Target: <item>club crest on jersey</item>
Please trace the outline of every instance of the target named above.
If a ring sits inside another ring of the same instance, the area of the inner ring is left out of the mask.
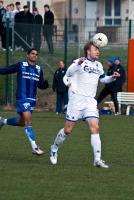
[[[99,72],[98,65],[97,68],[91,66],[85,65],[84,67],[83,65],[83,70],[88,73],[94,73],[98,74]]]
[[[28,62],[23,62],[23,66],[28,66]]]
[[[36,70],[37,68],[38,73],[40,73],[40,66],[36,65]]]

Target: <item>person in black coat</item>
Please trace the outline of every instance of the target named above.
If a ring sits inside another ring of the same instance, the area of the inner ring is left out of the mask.
[[[33,10],[34,22],[33,20],[34,25],[33,26],[33,43],[35,48],[39,51],[41,46],[41,32],[43,20],[42,16],[40,15],[38,10],[39,9],[35,8]]]
[[[99,95],[97,99],[98,103],[99,104],[104,98],[110,94],[112,99],[114,103],[115,109],[115,115],[118,115],[119,113],[118,103],[117,98],[117,93],[122,91],[122,88],[124,83],[126,79],[126,74],[124,69],[122,65],[121,64],[120,58],[117,56],[118,57],[110,58],[109,57],[108,62],[109,68],[107,72],[107,76],[108,74],[109,76],[114,73],[112,72],[117,72],[121,75],[120,76],[116,78],[116,80],[111,83],[105,84],[105,87],[104,88]]]
[[[31,14],[27,5],[26,5],[22,8],[24,8],[24,11],[22,11],[16,14],[15,17],[15,23],[18,24],[19,30],[19,34],[23,40],[21,40],[21,45],[24,49],[26,52],[31,46],[32,38],[32,34],[33,28],[34,18],[32,12]]]
[[[46,40],[48,47],[49,53],[52,54],[53,54],[54,51],[53,46],[53,39],[52,41],[53,31],[54,19],[54,15],[52,11],[50,11],[49,5],[45,4],[47,5],[44,5],[45,14],[44,15],[44,24],[43,31],[44,37]]]
[[[63,113],[64,112],[65,112],[67,107],[68,101],[68,87],[64,84],[63,80],[64,74],[65,76],[66,70],[65,65],[63,60],[60,60],[59,63],[59,68],[55,71],[53,79],[53,83],[52,88],[55,93],[56,91],[56,114],[61,113],[62,111],[62,105],[64,105]]]

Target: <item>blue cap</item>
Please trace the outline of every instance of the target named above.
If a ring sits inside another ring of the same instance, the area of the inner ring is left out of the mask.
[[[115,60],[115,59],[111,57],[112,58],[108,58],[107,61],[113,64],[114,64]]]
[[[120,57],[119,56],[115,56],[114,59],[114,63],[116,60],[120,60]]]

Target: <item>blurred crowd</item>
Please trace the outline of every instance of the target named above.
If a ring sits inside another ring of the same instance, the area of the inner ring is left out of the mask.
[[[39,12],[38,8],[34,8],[32,13],[30,12],[29,7],[25,4],[22,8],[21,2],[17,1],[14,5],[13,3],[9,4],[5,7],[4,8],[3,1],[0,0],[0,33],[2,46],[2,50],[5,51],[6,49],[6,43],[7,33],[8,35],[9,47],[11,51],[13,47],[17,50],[27,51],[30,47],[34,46],[39,52],[41,45],[41,38],[42,34],[47,43],[49,53],[53,55],[53,43],[52,38],[53,34],[54,16],[53,12],[50,9],[48,4],[44,5],[44,20],[42,17],[39,13]],[[14,32],[14,44],[12,44],[13,35],[12,35]],[[8,33],[7,32],[7,26],[9,27],[8,29]]]

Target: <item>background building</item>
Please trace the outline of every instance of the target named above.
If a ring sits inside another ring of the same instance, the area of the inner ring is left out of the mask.
[[[55,13],[57,17],[64,17],[65,13],[66,8],[66,12],[69,17],[79,19],[77,18],[86,19],[96,19],[105,20],[105,24],[114,25],[116,25],[120,23],[120,19],[128,20],[129,19],[134,19],[134,0],[84,0],[34,0],[21,0],[21,4],[24,5],[29,5],[31,12],[34,7],[38,7],[40,11],[41,15],[42,14],[44,13],[43,6],[45,4],[49,4]],[[4,4],[6,5],[10,3],[14,3],[17,1],[15,0],[4,0]]]
[[[64,28],[64,19],[66,15],[68,19],[69,40],[76,41],[80,40],[80,41],[89,39],[97,32],[102,32],[106,33],[109,39],[109,42],[121,43],[123,42],[127,43],[129,32],[129,20],[134,20],[134,0],[77,0],[27,0],[21,0],[22,6],[27,4],[30,8],[31,12],[34,7],[38,7],[39,11],[42,16],[44,15],[44,7],[43,9],[44,4],[49,4],[51,9],[55,15],[55,26],[56,40],[60,39],[63,34]],[[8,3],[15,3],[17,0],[4,0],[5,7]],[[133,28],[131,30],[131,37],[134,37]],[[132,21],[132,28],[134,25]]]

